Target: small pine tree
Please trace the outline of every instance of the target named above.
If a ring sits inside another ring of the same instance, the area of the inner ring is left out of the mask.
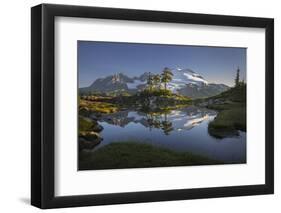
[[[238,67],[235,80],[235,87],[239,86],[240,78],[240,71],[239,67]]]
[[[150,92],[151,92],[153,84],[153,77],[150,72],[149,72],[147,80],[147,85]]]
[[[173,74],[171,70],[169,68],[165,67],[161,75],[162,79],[161,77],[161,82],[165,84],[164,85],[165,90],[167,90],[167,83],[168,83],[172,80]]]
[[[157,87],[155,88],[160,89],[161,77],[159,74],[157,74],[153,76],[152,79],[154,87]]]

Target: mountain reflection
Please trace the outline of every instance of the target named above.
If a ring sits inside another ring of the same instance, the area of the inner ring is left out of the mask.
[[[145,127],[151,129],[149,130],[156,129],[161,129],[165,135],[169,135],[172,131],[176,131],[189,130],[200,124],[204,121],[212,118],[216,115],[215,111],[204,108],[200,108],[192,106],[184,108],[173,110],[160,110],[156,112],[152,112],[134,111],[128,110],[122,111],[115,113],[109,114],[105,114],[97,119],[101,122],[105,122],[112,125],[116,125],[121,127],[125,127],[131,123],[135,123],[140,124]]]

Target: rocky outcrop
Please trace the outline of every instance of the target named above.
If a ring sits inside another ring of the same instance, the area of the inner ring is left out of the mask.
[[[80,116],[79,117],[79,137],[78,135],[79,143],[79,148],[80,150],[85,149],[92,149],[102,141],[103,139],[100,135],[99,133],[103,130],[103,126],[99,125],[97,121],[92,119]]]
[[[100,144],[103,139],[101,138],[97,138],[93,140],[87,140],[83,137],[79,137],[79,150],[87,149],[91,149],[95,148],[98,144]]]

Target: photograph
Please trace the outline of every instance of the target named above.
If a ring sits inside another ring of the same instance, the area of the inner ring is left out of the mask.
[[[236,197],[244,204],[246,199],[239,196],[264,195],[269,199],[274,193],[274,137],[275,118],[274,67],[274,14],[281,14],[276,11],[268,10],[266,17],[251,4],[242,5],[251,9],[244,13],[231,10],[221,14],[222,7],[213,7],[214,3],[200,5],[201,11],[189,4],[187,9],[172,8],[174,4],[160,8],[158,3],[151,2],[146,8],[121,5],[70,5],[45,3],[31,6],[29,29],[27,37],[30,37],[30,75],[22,74],[28,78],[30,97],[18,96],[30,102],[30,145],[25,145],[31,158],[29,168],[17,167],[27,173],[31,188],[28,194],[31,205],[43,209],[129,204],[130,208],[136,203],[158,202],[188,200],[200,199],[204,202],[222,197]],[[257,196],[251,196],[238,211],[251,211],[256,203]],[[217,210],[217,205],[200,205],[202,212]],[[19,99],[6,92],[18,104],[6,104],[9,108],[19,106]],[[273,202],[255,208],[259,210],[277,206]],[[170,202],[174,205],[171,209],[164,207],[164,212],[177,209],[178,202]],[[7,52],[14,52],[11,42],[7,42]],[[13,75],[13,79],[24,79],[12,72],[3,72]],[[197,210],[199,205],[189,202],[189,207]],[[18,61],[13,57],[8,67]],[[226,208],[231,205],[225,200],[224,204]],[[19,28],[9,27],[17,33]],[[11,81],[5,81],[10,89]],[[224,8],[233,8],[227,3]],[[13,44],[19,39],[13,39]],[[29,48],[16,48],[20,50]]]
[[[77,41],[78,73],[78,170],[91,170],[137,168],[231,164],[246,164],[246,55],[247,49],[235,47],[198,46],[184,45],[133,43],[90,41]]]

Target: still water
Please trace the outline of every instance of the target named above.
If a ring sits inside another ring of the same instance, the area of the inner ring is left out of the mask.
[[[216,116],[218,112],[209,109],[190,106],[190,107],[174,110],[160,114],[148,114],[141,112],[128,110],[103,116],[99,120],[99,124],[103,126],[104,128],[101,134],[104,140],[91,151],[94,152],[103,146],[113,142],[132,141],[138,143],[146,143],[165,148],[181,152],[189,152],[227,163],[241,163],[246,162],[246,133],[241,131],[239,136],[221,139],[213,138],[208,132],[208,125]]]

